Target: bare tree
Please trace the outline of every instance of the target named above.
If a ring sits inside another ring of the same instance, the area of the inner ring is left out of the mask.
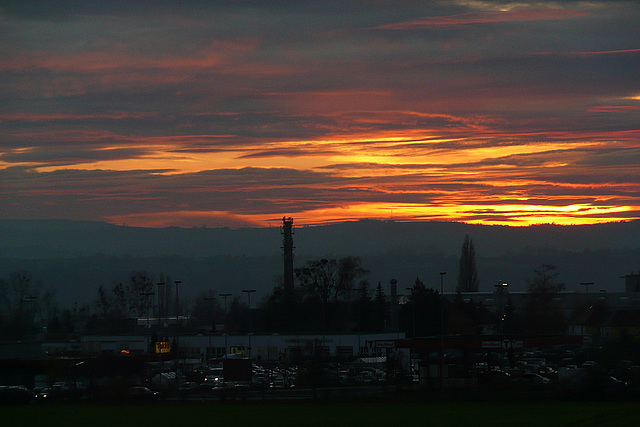
[[[3,329],[6,336],[15,339],[20,339],[39,330],[39,326],[46,325],[54,314],[56,309],[51,292],[43,292],[41,282],[35,280],[26,270],[20,270],[10,274],[8,279],[0,279],[0,320],[3,324]]]
[[[151,276],[147,272],[141,271],[135,271],[130,274],[129,281],[125,289],[125,297],[128,303],[128,307],[132,312],[134,316],[140,317],[145,315],[150,308],[150,303],[149,294],[154,292],[154,283]]]
[[[322,259],[318,260],[309,260],[304,267],[295,270],[295,274],[301,285],[306,291],[310,295],[318,296],[323,303],[326,303],[332,295],[336,292],[339,273],[338,264],[335,259]]]
[[[524,305],[524,309],[527,325],[531,332],[538,333],[563,333],[566,320],[557,303],[557,295],[564,289],[565,284],[555,282],[558,274],[554,265],[543,264],[541,268],[534,271],[535,275],[528,283],[528,294]]]
[[[351,300],[352,292],[358,288],[362,288],[367,281],[363,279],[369,272],[369,271],[360,266],[360,258],[356,257],[346,257],[338,260],[338,273],[336,289],[336,297],[341,296],[344,300],[349,301]]]
[[[97,308],[103,316],[110,316],[123,317],[134,316],[141,317],[146,315],[151,303],[150,294],[154,292],[154,283],[151,276],[147,273],[143,271],[134,271],[130,273],[129,280],[125,285],[121,281],[115,285],[110,292],[102,286],[98,288],[98,299],[95,304]]]

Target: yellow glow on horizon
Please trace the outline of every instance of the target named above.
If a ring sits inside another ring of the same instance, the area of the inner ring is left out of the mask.
[[[207,135],[190,137],[174,136],[144,139],[130,145],[121,144],[104,149],[105,160],[83,163],[43,166],[31,165],[38,173],[67,169],[123,171],[141,171],[166,176],[224,169],[259,168],[285,168],[303,172],[299,181],[287,179],[262,182],[249,182],[247,189],[255,192],[267,189],[281,191],[285,187],[344,190],[355,195],[366,193],[373,194],[402,195],[400,200],[429,200],[429,203],[369,203],[356,200],[343,206],[286,213],[296,217],[298,224],[309,225],[367,218],[381,220],[410,221],[451,221],[491,225],[572,224],[593,224],[634,218],[620,214],[633,210],[627,206],[595,206],[587,203],[560,205],[565,199],[548,196],[548,202],[529,204],[534,198],[527,188],[555,188],[551,194],[561,194],[562,189],[586,188],[593,184],[561,182],[553,183],[549,179],[555,167],[563,174],[571,173],[572,164],[581,153],[573,151],[570,159],[564,152],[577,146],[573,141],[534,143],[516,140],[504,145],[490,145],[484,140],[442,138],[424,132],[398,135],[383,134],[359,138],[355,136],[308,140],[268,141],[234,145],[231,135],[217,146]],[[109,222],[146,226],[210,226],[257,227],[264,226],[264,217],[278,217],[283,212],[264,212],[257,214],[217,211],[185,211],[180,212],[134,213],[108,218]],[[519,163],[505,157],[532,155],[532,161]],[[580,141],[579,148],[604,144],[596,141]],[[546,179],[536,180],[536,173],[543,168]],[[214,191],[184,187],[181,191]],[[317,172],[318,179],[307,179]],[[211,151],[198,147],[215,147]],[[243,184],[239,173],[238,184]],[[569,202],[577,199],[567,196]]]
[[[631,210],[627,207],[595,206],[584,204],[576,204],[564,206],[515,204],[507,205],[494,204],[480,205],[469,204],[465,205],[445,204],[429,205],[383,203],[365,203],[346,206],[286,213],[295,217],[297,224],[301,226],[312,226],[365,219],[405,222],[433,221],[456,222],[484,225],[526,226],[545,224],[568,225],[589,225],[617,221],[626,221],[633,218],[616,215]],[[268,218],[280,218],[283,212],[275,212],[271,214],[250,214],[246,215],[221,211],[175,211],[171,212],[156,212],[120,215],[107,218],[110,223],[144,227],[167,227],[171,226],[186,227],[226,227],[237,228],[270,226]]]

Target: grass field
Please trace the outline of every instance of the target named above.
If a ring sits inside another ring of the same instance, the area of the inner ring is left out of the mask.
[[[511,427],[532,426],[614,426],[640,425],[640,403],[630,402],[460,402],[403,402],[364,401],[347,403],[331,402],[212,402],[202,403],[105,406],[95,405],[73,404],[0,406],[0,425],[8,427],[17,426],[113,426],[133,427],[152,426],[156,427],[211,426],[225,425],[242,426],[268,425],[363,426],[382,425],[395,427],[420,425],[441,426],[507,426]]]

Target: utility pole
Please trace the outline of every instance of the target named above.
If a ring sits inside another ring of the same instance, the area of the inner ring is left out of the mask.
[[[215,329],[216,322],[215,324],[214,307],[213,302],[217,299],[213,296],[208,296],[210,297],[204,297],[204,300],[209,302],[212,327],[211,333],[214,333],[216,328]],[[210,294],[211,295],[211,291]]]
[[[225,355],[227,351],[226,347],[226,340],[227,332],[226,328],[227,314],[227,298],[231,296],[231,294],[229,293],[221,293],[218,295],[224,299],[224,312],[223,325],[225,337]]]
[[[224,298],[224,310],[226,316],[227,304],[227,298],[232,295],[229,293],[221,293],[218,295]]]
[[[144,292],[140,294],[145,297],[145,305],[147,317],[146,322],[146,328],[150,328],[150,311],[151,301],[150,297],[156,294],[153,292]]]
[[[146,325],[145,327],[149,329],[149,333],[151,333],[150,328],[151,328],[150,321],[150,316],[151,296],[155,295],[155,293],[153,292],[144,292],[140,295],[143,295],[145,297],[146,319]],[[149,336],[147,340],[147,352],[150,353],[155,350],[151,348],[151,337]]]
[[[157,282],[158,294],[158,308],[157,312],[158,320],[158,327],[161,323],[160,318],[161,320],[163,313],[164,315],[164,298],[165,294],[164,290],[165,282],[159,282],[158,284]]]
[[[179,336],[180,332],[179,328],[180,324],[179,317],[179,294],[178,292],[179,286],[182,282],[179,280],[175,280],[175,296],[176,324],[175,329],[176,333],[175,337],[176,347],[176,378],[178,381],[179,361],[179,349],[180,351]]]
[[[585,295],[587,295],[588,294],[588,290],[589,286],[595,284],[592,282],[581,282],[580,285],[585,286]]]
[[[443,292],[444,276],[447,272],[440,272],[440,284],[441,286],[440,299],[441,331],[440,367],[439,371],[440,381],[441,394],[444,396],[444,340],[445,329],[444,328],[444,294]]]
[[[249,342],[248,345],[248,354],[250,358],[251,356],[251,339],[252,333],[251,320],[250,315],[251,317],[251,293],[253,293],[257,291],[254,289],[246,289],[242,290],[243,293],[247,293],[248,299],[248,309],[247,322]]]

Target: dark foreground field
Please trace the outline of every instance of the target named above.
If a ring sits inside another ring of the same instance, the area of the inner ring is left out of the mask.
[[[368,402],[207,402],[199,403],[109,406],[71,404],[0,406],[1,426],[126,426],[137,427],[237,425],[241,426],[264,425],[316,425],[320,426],[357,425],[369,426],[373,425],[402,426],[422,425],[443,426],[458,426],[462,425],[519,427],[526,426],[580,426],[640,425],[640,403],[630,402],[485,402],[393,402],[372,401]]]

